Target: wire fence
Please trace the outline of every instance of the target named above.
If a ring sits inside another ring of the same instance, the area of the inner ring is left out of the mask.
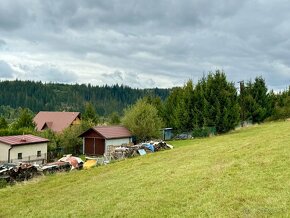
[[[47,153],[44,153],[40,155],[32,155],[19,158],[11,159],[11,161],[9,162],[15,163],[24,162],[28,163],[32,163],[36,162],[37,163],[41,163],[43,164],[47,162]]]
[[[188,139],[205,137],[209,137],[215,135],[216,135],[216,127],[203,127],[201,128],[196,128],[189,130],[183,131],[173,130],[169,133],[166,134],[171,136],[170,137],[164,140],[184,139]]]

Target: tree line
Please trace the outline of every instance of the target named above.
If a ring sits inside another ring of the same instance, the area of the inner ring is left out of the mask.
[[[215,126],[218,133],[224,133],[233,129],[238,125],[246,121],[253,123],[260,123],[266,120],[271,120],[284,119],[290,117],[290,88],[282,92],[276,93],[272,90],[268,90],[265,80],[261,77],[257,77],[253,80],[241,81],[238,88],[233,82],[228,81],[224,72],[217,70],[216,72],[212,72],[202,78],[194,85],[190,79],[183,87],[176,88],[172,90],[168,98],[164,102],[163,117],[166,125],[178,129],[182,131],[209,126]]]
[[[210,133],[209,129],[213,129],[218,134],[227,132],[236,128],[236,127],[245,123],[261,123],[267,120],[272,120],[285,119],[290,117],[290,88],[282,92],[276,93],[272,90],[268,90],[265,81],[262,77],[257,77],[252,81],[241,81],[238,88],[233,82],[228,81],[224,72],[218,70],[215,72],[211,72],[206,76],[201,79],[194,85],[191,79],[182,87],[177,87],[172,89],[167,99],[164,101],[157,97],[146,97],[139,101],[125,112],[123,122],[139,136],[141,140],[157,137],[161,127],[172,127],[177,133],[190,132],[195,136],[199,136],[204,135],[203,131],[205,130]],[[152,112],[152,107],[145,112],[146,104],[153,106],[157,112]],[[142,125],[147,127],[145,137]],[[157,113],[158,119],[156,117]]]
[[[0,106],[8,106],[14,109],[21,107],[24,108],[29,108],[32,112],[36,113],[40,111],[77,111],[84,112],[86,103],[91,103],[99,116],[106,116],[114,112],[121,114],[124,108],[135,103],[138,99],[148,95],[159,96],[162,100],[166,99],[169,93],[169,89],[161,89],[157,88],[149,89],[134,89],[124,85],[102,86],[94,86],[90,84],[87,85],[83,84],[74,84],[72,85],[66,84],[46,83],[30,81],[21,81],[17,80],[13,81],[0,81]]]
[[[226,74],[222,71],[217,70],[208,74],[202,78],[195,84],[190,79],[183,87],[176,87],[169,90],[156,89],[146,90],[131,89],[123,86],[103,87],[106,90],[120,90],[111,92],[111,95],[107,103],[105,98],[101,98],[106,104],[111,103],[110,99],[117,101],[124,100],[124,95],[131,99],[116,109],[112,103],[112,113],[101,119],[92,96],[84,98],[85,92],[79,98],[83,105],[82,124],[78,126],[72,126],[67,129],[61,134],[55,134],[49,130],[39,133],[35,132],[32,120],[34,114],[32,109],[24,108],[14,108],[0,104],[0,135],[7,135],[29,133],[36,134],[50,139],[51,142],[48,150],[54,150],[60,148],[66,153],[78,153],[82,144],[81,139],[77,136],[87,129],[95,125],[112,124],[122,124],[129,128],[136,137],[137,141],[143,141],[160,137],[160,129],[164,127],[171,127],[178,133],[194,131],[202,131],[208,128],[214,128],[217,133],[225,133],[234,129],[245,122],[258,123],[270,120],[286,119],[290,117],[290,88],[278,93],[268,89],[266,85],[265,80],[261,77],[257,77],[252,81],[241,81],[238,88],[234,83],[227,80]],[[20,82],[20,84],[30,83],[40,87],[48,88],[47,86],[55,87],[55,92],[60,92],[59,87],[65,88],[67,94],[75,88],[87,90],[92,89],[97,89],[100,87],[95,87],[79,85],[46,84],[30,82]],[[24,90],[21,91],[35,97],[30,89],[31,93]],[[97,95],[97,93],[88,91],[87,95]],[[45,105],[52,104],[49,97]],[[58,105],[64,105],[68,104],[60,101]],[[7,92],[1,89],[0,94]],[[130,92],[135,93],[131,98]],[[124,107],[123,111],[119,113],[122,107]],[[82,102],[84,99],[91,100]],[[122,92],[123,89],[129,92]],[[40,95],[35,93],[35,95],[40,97]],[[20,81],[13,81],[17,83]],[[46,110],[42,108],[39,110]]]

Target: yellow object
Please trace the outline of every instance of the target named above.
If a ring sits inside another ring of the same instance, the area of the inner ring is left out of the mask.
[[[84,163],[83,167],[84,169],[88,169],[93,167],[96,166],[97,162],[97,160],[88,160]]]

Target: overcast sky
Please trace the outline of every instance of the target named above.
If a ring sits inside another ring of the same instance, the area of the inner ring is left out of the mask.
[[[286,0],[147,0],[140,1],[132,0],[81,0],[0,0],[0,80],[12,79],[33,80],[47,82],[78,83],[90,83],[95,85],[114,84],[118,83],[140,88],[157,87],[170,87],[182,85],[190,78],[195,82],[210,71],[223,70],[227,75],[229,81],[237,82],[241,80],[253,79],[257,76],[263,76],[269,88],[277,90],[284,89],[290,84],[290,2]]]

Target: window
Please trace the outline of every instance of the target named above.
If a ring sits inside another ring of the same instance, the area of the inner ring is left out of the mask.
[[[22,153],[18,153],[18,159],[22,159]]]
[[[37,151],[37,157],[41,157],[41,151]]]

